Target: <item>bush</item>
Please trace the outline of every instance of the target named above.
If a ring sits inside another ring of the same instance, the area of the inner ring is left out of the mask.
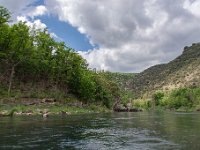
[[[155,106],[157,106],[161,103],[160,102],[164,96],[164,93],[160,91],[158,91],[153,95],[153,99]]]
[[[193,94],[191,93],[191,89],[183,88],[180,89],[172,91],[172,93],[170,95],[170,99],[174,100],[172,102],[172,106],[170,107],[173,107],[177,109],[183,106],[186,107],[192,107],[193,103]]]
[[[168,94],[164,95],[160,101],[159,100],[159,105],[162,106],[169,108],[173,108],[178,109],[182,107],[186,107],[191,108],[194,104],[198,104],[200,100],[199,97],[200,99],[200,89],[195,89],[183,88],[179,88],[181,89],[176,89],[172,91]]]
[[[132,103],[133,107],[145,109],[148,109],[152,107],[152,101],[151,100],[137,99],[138,100],[133,100]]]
[[[148,109],[154,106],[158,107],[157,108],[161,107],[161,108],[163,107],[167,109],[175,109],[178,111],[192,110],[192,108],[194,108],[198,106],[200,106],[200,88],[180,88],[178,89],[172,90],[171,92],[165,93],[161,91],[158,91],[154,94],[153,95],[152,100],[147,100],[141,99],[135,100],[132,102],[133,106],[139,108]]]
[[[130,102],[130,99],[131,101],[134,97],[134,93],[131,91],[127,91],[123,90],[125,91],[121,91],[121,102],[124,106],[125,105]]]

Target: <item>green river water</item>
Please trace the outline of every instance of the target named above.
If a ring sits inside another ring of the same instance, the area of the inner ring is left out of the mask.
[[[126,150],[200,150],[200,113],[186,113],[164,112],[140,112],[138,113],[121,113],[89,114],[73,115],[61,117],[62,116],[51,116],[45,119],[40,116],[22,116],[10,118],[0,118],[0,150],[20,149],[24,149],[31,150],[29,149],[39,150],[45,149],[52,150],[57,149],[76,150],[115,150],[119,149]]]

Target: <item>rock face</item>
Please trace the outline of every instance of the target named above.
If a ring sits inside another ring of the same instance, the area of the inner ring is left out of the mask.
[[[138,74],[132,79],[131,80],[127,86],[127,88],[128,88],[133,91],[136,97],[136,98],[140,97],[145,94],[145,95],[149,96],[157,90],[170,90],[181,87],[191,87],[200,86],[200,43],[196,43],[189,47],[187,45],[184,49],[182,55],[178,57],[172,61],[167,64],[162,64],[151,67]]]

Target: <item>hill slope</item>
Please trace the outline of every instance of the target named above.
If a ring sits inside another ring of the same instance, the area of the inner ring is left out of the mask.
[[[192,46],[190,47],[185,46],[183,53],[178,57],[172,61],[167,64],[162,64],[151,67],[136,75],[129,83],[130,83],[127,87],[132,90],[133,90],[136,96],[136,97],[145,96],[143,95],[149,96],[157,90],[171,90],[176,88],[185,87],[196,87],[200,86],[200,43],[192,44]]]
[[[111,81],[117,84],[118,85],[120,89],[125,90],[127,86],[127,85],[131,84],[129,82],[135,77],[136,73],[128,73],[112,72],[100,72],[100,74],[104,76],[104,77],[110,81]]]

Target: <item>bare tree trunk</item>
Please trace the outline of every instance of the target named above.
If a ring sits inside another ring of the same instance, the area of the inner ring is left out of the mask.
[[[13,65],[11,71],[9,82],[8,93],[8,97],[10,97],[10,93],[12,85],[12,81],[14,77],[15,69],[15,65]]]

